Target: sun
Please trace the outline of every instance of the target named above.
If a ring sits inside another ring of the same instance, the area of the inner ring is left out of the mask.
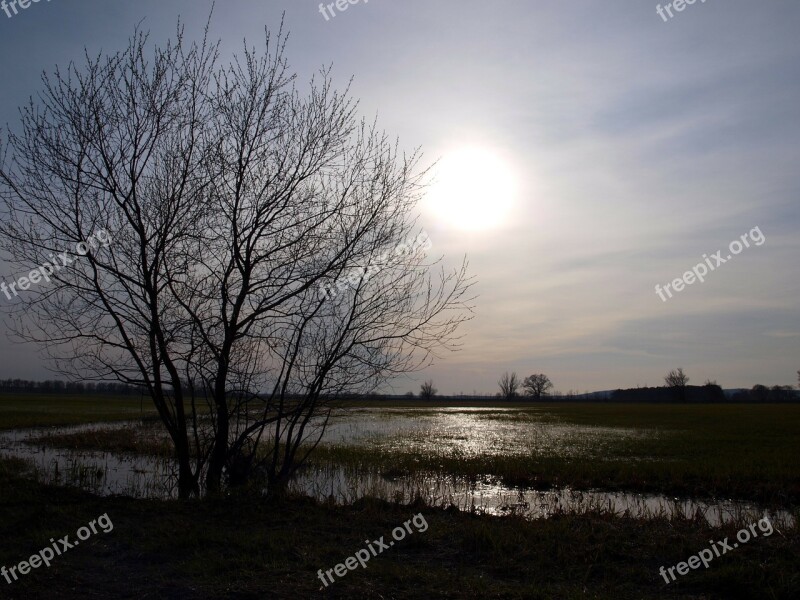
[[[515,176],[505,161],[501,159],[498,153],[484,147],[476,146],[466,146],[445,154],[437,166],[434,185],[428,195],[428,205],[433,213],[450,227],[466,231],[478,231],[496,228],[504,222],[513,204],[516,187]]]

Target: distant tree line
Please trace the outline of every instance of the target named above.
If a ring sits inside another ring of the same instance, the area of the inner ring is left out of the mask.
[[[112,395],[137,395],[142,393],[141,387],[115,382],[76,382],[57,380],[34,381],[21,379],[1,379],[0,384],[0,392],[28,393],[83,394]]]
[[[521,383],[515,374],[506,374],[501,378],[513,395],[461,394],[439,395],[431,379],[422,384],[419,396],[420,400],[449,399],[484,401],[496,400],[500,397],[507,399],[576,402],[685,403],[781,403],[800,402],[800,393],[791,386],[775,385],[771,387],[760,384],[728,394],[715,382],[707,381],[703,386],[678,385],[684,381],[678,369],[679,379],[672,379],[672,384],[665,387],[642,387],[627,389],[618,389],[611,393],[589,393],[585,394],[550,392],[544,375],[532,376]],[[58,380],[33,381],[22,379],[0,379],[0,393],[77,394],[86,394],[116,396],[141,395],[141,387],[114,382],[74,382]],[[348,400],[394,400],[414,397],[413,392],[405,394],[349,394],[342,397]],[[537,395],[535,387],[529,386],[535,382],[546,388]],[[518,393],[519,388],[523,390],[523,394]]]
[[[627,389],[619,389],[612,392],[577,393],[573,392],[563,393],[556,392],[540,398],[540,402],[588,402],[593,403],[614,402],[637,403],[781,403],[800,402],[800,393],[789,386],[770,386],[758,385],[749,390],[744,389],[726,393],[718,386],[686,386],[684,390],[685,398],[677,397],[672,389],[665,387],[643,387]],[[444,401],[451,400],[479,402],[490,402],[505,398],[499,394],[462,394],[442,395],[436,394],[435,399]],[[412,391],[405,394],[375,394],[359,398],[363,400],[390,401],[417,397]],[[536,402],[534,397],[518,395],[513,398],[521,402]],[[418,399],[423,400],[433,399],[420,394]]]
[[[684,386],[677,396],[674,388],[664,387],[646,387],[631,389],[619,389],[613,392],[607,401],[614,402],[655,403],[783,403],[800,401],[800,394],[790,386],[774,386],[770,388],[763,385],[756,385],[751,390],[741,389],[732,394],[726,395],[720,386],[712,383],[700,386]]]
[[[800,392],[795,391],[793,387],[776,385],[769,387],[759,384],[749,390],[743,389],[725,393],[720,385],[715,381],[708,380],[701,386],[689,386],[690,379],[681,367],[670,371],[664,378],[665,387],[640,387],[628,389],[619,389],[611,393],[603,392],[576,394],[571,391],[566,394],[552,390],[554,386],[546,374],[536,374],[520,379],[515,372],[504,372],[497,383],[501,391],[494,396],[470,395],[462,394],[442,397],[451,399],[483,401],[500,399],[509,400],[526,399],[530,401],[552,400],[570,402],[620,402],[643,403],[777,403],[800,402]],[[431,400],[437,393],[432,380],[428,380],[421,386],[420,399]],[[800,387],[800,371],[797,371],[798,387]],[[406,395],[413,398],[413,392]]]
[[[759,384],[748,390],[740,390],[733,394],[730,399],[731,402],[757,402],[780,403],[785,402],[800,401],[800,395],[790,386],[782,386],[776,385],[769,388],[764,385]]]
[[[673,403],[677,402],[696,403],[723,403],[729,401],[719,385],[690,386],[686,385],[679,388],[667,387],[644,387],[632,389],[619,389],[613,392],[608,400],[614,402],[657,403]]]

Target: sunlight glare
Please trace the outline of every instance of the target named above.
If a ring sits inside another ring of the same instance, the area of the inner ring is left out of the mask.
[[[438,166],[435,181],[429,195],[429,206],[436,215],[450,226],[461,230],[476,231],[492,229],[503,223],[513,203],[516,189],[515,177],[508,165],[496,153],[482,147],[476,146],[461,148],[444,156]]]

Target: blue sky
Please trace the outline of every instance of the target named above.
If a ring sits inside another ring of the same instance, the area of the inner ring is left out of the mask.
[[[224,53],[238,52],[244,39],[259,42],[265,25],[276,28],[284,11],[291,35],[287,53],[293,69],[306,81],[321,65],[333,64],[335,79],[343,86],[353,76],[352,92],[364,116],[373,117],[406,148],[421,147],[430,163],[467,147],[483,149],[501,162],[516,191],[495,227],[464,232],[429,200],[420,205],[421,222],[447,264],[457,264],[466,253],[477,281],[476,317],[464,329],[463,351],[447,356],[415,379],[431,378],[443,393],[495,392],[498,376],[506,370],[547,373],[561,392],[661,384],[666,371],[681,365],[696,384],[714,378],[726,388],[795,383],[800,363],[800,324],[798,263],[800,212],[800,4],[793,1],[710,0],[689,6],[666,23],[656,14],[656,2],[625,0],[602,2],[372,0],[355,4],[326,21],[314,1],[218,0],[211,35],[222,40]],[[43,0],[9,18],[0,11],[0,124],[16,127],[17,107],[38,90],[40,72],[99,51],[121,49],[137,22],[159,43],[172,35],[179,14],[186,24],[188,37],[200,36],[212,3],[201,0]],[[653,289],[669,282],[757,226],[767,241],[748,249],[663,303]],[[46,378],[48,374],[33,348],[5,341],[0,347],[0,377]],[[397,391],[419,388],[415,380],[400,380]],[[3,279],[13,275],[0,264]]]

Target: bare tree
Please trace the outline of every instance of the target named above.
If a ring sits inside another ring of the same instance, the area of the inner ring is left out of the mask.
[[[186,44],[180,26],[175,41],[150,50],[146,35],[136,32],[125,51],[43,77],[43,92],[23,110],[21,134],[9,133],[0,152],[1,244],[19,270],[31,269],[103,229],[112,241],[52,271],[48,282],[19,295],[12,311],[18,336],[41,343],[58,371],[78,379],[117,380],[143,387],[150,395],[175,445],[180,497],[198,493],[203,479],[209,493],[219,492],[227,473],[229,484],[244,478],[258,465],[264,469],[271,491],[280,489],[321,439],[336,400],[349,394],[371,392],[389,378],[427,366],[434,351],[455,347],[458,327],[471,313],[466,263],[451,273],[439,270],[411,240],[419,240],[412,212],[424,188],[418,154],[405,155],[373,126],[357,120],[348,91],[334,91],[327,68],[311,81],[306,97],[298,91],[283,55],[287,36],[266,34],[264,52],[250,49],[222,66],[216,43]],[[347,292],[331,297],[320,290],[348,277]]]
[[[522,386],[527,396],[534,398],[535,400],[539,400],[542,396],[546,396],[553,387],[553,385],[549,378],[544,374],[534,374],[527,377],[523,380]]]
[[[669,372],[667,376],[665,376],[665,382],[668,387],[677,388],[683,388],[688,384],[689,380],[688,376],[685,375],[682,368],[678,368],[677,370],[673,370]]]
[[[518,391],[520,384],[516,372],[509,373],[505,372],[498,382],[501,391],[500,393],[503,398],[508,399],[512,399],[518,396]]]
[[[420,398],[427,401],[432,399],[436,395],[438,391],[433,385],[433,380],[427,380],[421,385],[420,394]]]
[[[677,399],[682,402],[686,400],[686,387],[690,379],[684,373],[682,368],[678,368],[677,370],[671,370],[665,378],[666,385],[672,389]]]

